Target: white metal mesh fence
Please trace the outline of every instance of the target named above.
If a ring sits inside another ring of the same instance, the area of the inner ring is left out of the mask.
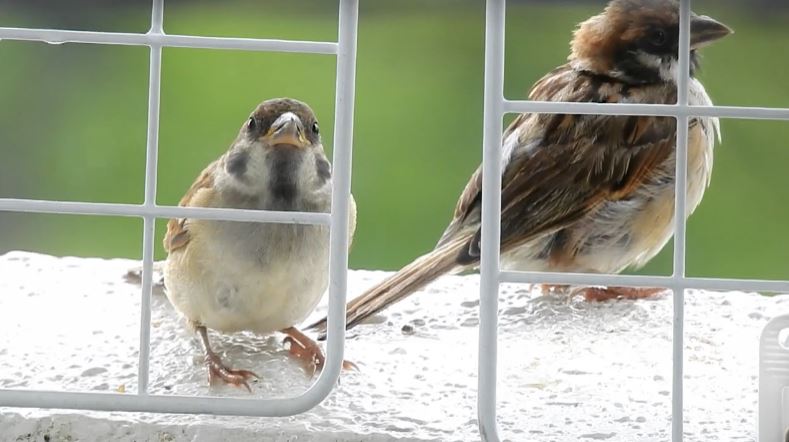
[[[483,198],[479,363],[479,390],[478,409],[481,434],[484,440],[499,440],[496,420],[497,320],[499,283],[530,283],[664,287],[672,289],[674,300],[672,402],[672,441],[683,441],[684,290],[688,289],[766,291],[788,292],[789,281],[778,281],[690,278],[686,277],[686,205],[688,125],[690,116],[701,116],[758,119],[789,120],[789,109],[718,106],[689,106],[688,101],[690,38],[690,0],[680,0],[680,15],[678,100],[676,105],[638,104],[615,104],[509,101],[504,98],[504,56],[505,0],[487,0],[486,11],[485,107],[483,171]],[[499,265],[502,117],[511,112],[559,113],[613,115],[674,116],[677,120],[677,147],[675,221],[673,275],[669,277],[521,272],[502,272]]]
[[[138,390],[137,395],[46,391],[0,390],[0,405],[7,406],[185,413],[205,413],[230,415],[275,416],[293,415],[309,410],[323,400],[337,383],[341,367],[344,347],[344,309],[347,280],[349,203],[358,11],[358,0],[340,0],[338,42],[287,41],[283,40],[203,37],[165,34],[163,28],[163,0],[153,0],[151,29],[145,34],[73,31],[40,29],[0,28],[0,39],[59,43],[63,42],[150,46],[150,63],[145,188],[145,200],[141,205],[51,201],[0,198],[0,211],[127,216],[143,217],[143,274],[139,355]],[[330,293],[327,362],[319,377],[309,390],[297,397],[272,400],[250,400],[230,398],[205,398],[148,395],[152,275],[155,219],[177,217],[279,223],[321,224],[330,226]],[[156,188],[162,47],[177,47],[332,54],[337,56],[332,209],[331,214],[159,206],[156,202]]]
[[[150,46],[150,67],[145,199],[141,205],[50,201],[0,198],[0,211],[143,217],[144,222],[143,249],[143,279],[139,363],[139,387],[137,395],[42,391],[0,390],[0,406],[267,416],[294,415],[314,407],[329,394],[339,376],[343,352],[343,322],[347,272],[348,217],[358,11],[358,0],[340,0],[338,43],[168,35],[163,32],[163,0],[153,0],[151,30],[145,34],[10,28],[0,28],[0,39],[14,40]],[[683,361],[684,289],[697,289],[789,292],[789,281],[691,278],[685,276],[686,192],[688,121],[691,116],[789,120],[789,109],[721,106],[704,107],[688,105],[690,0],[681,0],[679,100],[676,105],[574,103],[511,101],[504,98],[504,48],[505,0],[486,0],[486,37],[483,172],[483,219],[479,355],[479,426],[483,440],[500,440],[496,423],[497,299],[500,282],[665,287],[673,290],[675,311],[673,352],[672,441],[683,441]],[[322,224],[331,226],[330,296],[327,364],[316,383],[300,397],[274,400],[257,400],[148,395],[151,278],[155,219],[172,217],[284,223]],[[332,214],[328,214],[157,206],[156,185],[162,47],[178,47],[334,54],[337,58]],[[671,116],[678,120],[676,211],[674,273],[671,277],[520,272],[501,272],[499,261],[502,116],[514,112]]]

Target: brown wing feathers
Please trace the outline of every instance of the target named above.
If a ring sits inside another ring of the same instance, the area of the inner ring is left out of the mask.
[[[560,229],[576,221],[593,210],[605,201],[616,200],[628,195],[638,186],[673,152],[676,122],[673,118],[653,117],[605,117],[591,116],[597,121],[589,127],[598,127],[598,131],[589,131],[586,136],[577,138],[568,144],[546,147],[528,158],[521,160],[523,164],[514,164],[507,169],[516,171],[511,178],[504,180],[509,184],[502,190],[502,250],[508,250],[546,233]],[[578,158],[575,164],[561,164],[559,158]],[[616,145],[615,139],[630,140],[625,144]]]
[[[185,246],[189,241],[189,233],[187,229],[187,218],[169,219],[167,226],[167,231],[164,238],[163,243],[165,250],[169,253]],[[213,171],[218,162],[214,162],[204,169],[198,178],[179,202],[179,206],[186,207],[192,205],[194,197],[200,189],[209,188],[213,187]]]
[[[646,180],[657,164],[662,164],[673,152],[677,120],[664,117],[521,114],[506,131],[505,137],[518,136],[518,145],[504,170],[502,194],[502,253],[543,235],[558,231],[581,219],[606,201],[623,198]],[[439,276],[457,267],[475,267],[479,259],[481,187],[481,169],[472,175],[457,204],[453,219],[433,252],[419,258],[383,282],[349,303],[346,324],[347,329],[416,291]],[[566,66],[557,69],[536,84],[530,95],[532,100],[616,102],[632,92],[624,84],[613,82],[605,85],[600,77],[577,72]],[[325,327],[325,319],[312,326]]]

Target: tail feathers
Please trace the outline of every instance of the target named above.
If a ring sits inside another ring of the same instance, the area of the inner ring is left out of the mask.
[[[373,287],[347,304],[346,323],[346,329],[350,329],[364,320],[412,294],[440,276],[451,271],[458,265],[456,259],[460,251],[467,246],[469,235],[462,235],[461,237],[446,243],[425,255],[418,258],[379,284]],[[320,331],[319,339],[325,339],[327,317],[309,326]]]

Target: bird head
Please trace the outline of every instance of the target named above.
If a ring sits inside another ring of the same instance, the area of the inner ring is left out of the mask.
[[[258,105],[242,126],[236,139],[224,158],[224,169],[235,190],[250,195],[258,195],[264,192],[286,199],[292,199],[299,190],[314,183],[322,186],[330,177],[329,165],[324,153],[317,119],[313,111],[306,103],[290,98],[278,98],[265,101]]]
[[[572,42],[572,52],[569,59],[575,68],[615,78],[632,84],[643,84],[663,82],[675,82],[678,63],[679,43],[679,3],[674,0],[612,0],[602,13],[587,20],[579,25]],[[734,32],[729,27],[709,17],[691,13],[690,40],[691,75],[695,74],[698,65],[697,50]]]
[[[250,116],[241,129],[239,136],[247,138],[251,143],[264,150],[279,149],[298,149],[309,150],[320,146],[321,142],[318,123],[314,113],[307,104],[297,100],[288,98],[279,98],[263,101]]]

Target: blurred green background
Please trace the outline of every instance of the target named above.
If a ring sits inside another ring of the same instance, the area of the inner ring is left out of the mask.
[[[357,73],[353,189],[359,208],[359,225],[351,255],[352,268],[395,269],[432,247],[450,218],[457,197],[481,158],[484,25],[484,2],[452,0],[361,1]],[[0,197],[140,203],[143,195],[147,110],[148,48],[0,41]],[[249,112],[264,98],[290,95],[311,103],[321,121],[325,147],[332,149],[335,63],[332,56],[165,48],[163,61],[158,193],[159,204],[175,204],[202,168],[226,149]],[[688,273],[695,276],[789,278],[789,122],[723,120],[723,144],[717,148],[712,185],[688,226]],[[702,80],[716,104],[789,107],[789,13],[754,3],[695,2],[694,9],[729,24],[737,33],[703,51]],[[166,33],[336,41],[337,1],[171,1],[165,2]],[[605,2],[508,2],[505,92],[508,98],[524,98],[533,82],[565,60],[574,24],[601,10]],[[0,213],[0,252],[21,249],[64,255],[140,258],[142,224],[140,219]],[[61,28],[145,33],[150,16],[149,1],[51,1],[0,1],[0,26]],[[671,274],[671,246],[640,272]],[[164,232],[162,220],[157,226],[157,258],[165,257],[159,241]]]

